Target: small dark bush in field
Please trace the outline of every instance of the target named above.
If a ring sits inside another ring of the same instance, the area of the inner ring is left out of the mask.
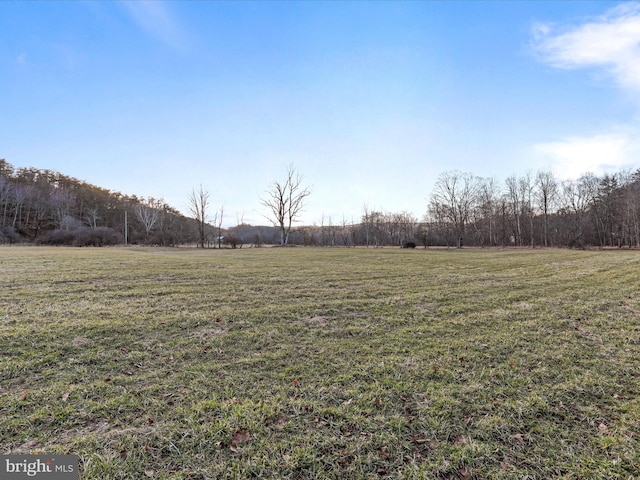
[[[415,249],[416,247],[416,243],[414,242],[405,242],[402,247],[403,248],[410,248]]]

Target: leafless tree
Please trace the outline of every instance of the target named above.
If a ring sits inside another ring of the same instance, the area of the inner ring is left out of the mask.
[[[206,228],[208,216],[209,200],[209,192],[203,189],[202,185],[200,185],[199,191],[192,190],[192,192],[189,198],[189,210],[193,217],[197,221],[198,229],[198,240],[201,248],[205,248],[206,234]]]
[[[497,230],[496,226],[498,187],[494,178],[484,178],[479,180],[478,187],[478,201],[476,206],[475,213],[478,217],[475,222],[476,228],[479,234],[480,242],[481,245],[493,245],[497,244]]]
[[[320,245],[324,247],[328,246],[327,245],[327,233],[325,229],[324,220],[324,211],[321,216],[320,227]]]
[[[2,221],[1,226],[4,227],[8,224],[8,215],[9,211],[10,199],[12,191],[12,184],[8,180],[1,176],[0,177],[0,204],[2,207]],[[0,162],[2,161],[0,158]]]
[[[217,226],[217,237],[218,249],[222,248],[221,247],[222,235],[222,227],[224,211],[224,206],[221,206]]]
[[[371,245],[375,246],[377,248],[383,246],[384,241],[386,222],[384,214],[381,211],[369,210],[369,208],[366,204],[364,207],[364,213],[361,220],[365,230],[365,238],[367,247]]]
[[[22,215],[23,209],[29,210],[25,208],[25,206],[27,199],[27,191],[26,187],[19,186],[13,187],[13,196],[14,212],[12,224],[12,227],[16,228],[22,220]],[[25,226],[28,222],[28,215],[27,220],[24,222]]]
[[[623,210],[622,215],[623,221],[622,230],[627,240],[627,244],[630,246],[640,247],[640,169],[634,173],[630,174],[624,186],[624,191],[621,204]]]
[[[97,228],[97,221],[100,217],[99,216],[99,210],[97,206],[93,207],[90,207],[85,210],[85,215],[84,219],[85,221],[89,226],[89,227],[94,229]]]
[[[25,206],[26,216],[24,224],[31,230],[33,231],[33,239],[37,238],[39,234],[47,222],[50,215],[50,209],[47,196],[48,191],[45,190],[32,185],[28,185],[25,190],[26,194]]]
[[[430,210],[443,219],[445,219],[452,224],[455,231],[455,241],[458,248],[462,247],[465,235],[465,228],[469,220],[474,205],[477,200],[478,182],[476,178],[472,174],[454,171],[449,171],[440,175],[435,185],[430,202]]]
[[[71,193],[62,188],[52,188],[49,193],[49,203],[57,228],[64,229],[68,229],[69,222],[65,222],[65,219],[70,216],[70,212],[74,198]],[[65,227],[64,223],[68,224],[66,228]]]
[[[331,246],[335,246],[336,240],[336,226],[333,225],[331,215],[328,218],[328,224],[324,233],[323,231],[323,236],[324,246],[330,245]],[[324,213],[322,217],[324,223]]]
[[[518,187],[518,179],[514,176],[510,176],[505,181],[507,188],[506,196],[507,196],[511,212],[514,222],[513,234],[516,245],[522,245],[522,236],[521,213],[521,205],[523,200],[520,189]]]
[[[425,221],[418,225],[417,230],[417,236],[422,243],[425,249],[429,247],[430,236],[430,232],[429,225],[430,224],[428,216],[425,216]]]
[[[345,216],[343,215],[341,224],[340,235],[342,242],[345,247],[349,247],[349,242],[352,237],[353,227],[353,221],[349,224],[348,224]]]
[[[382,213],[382,224],[383,232],[389,241],[392,246],[401,245],[400,234],[400,227],[401,221],[400,214],[390,213]]]
[[[393,216],[396,220],[398,224],[399,228],[399,234],[398,245],[402,246],[407,242],[413,240],[415,236],[415,232],[418,221],[413,214],[403,211],[403,212],[394,214]]]
[[[598,188],[598,179],[592,174],[585,174],[576,181],[572,180],[567,180],[562,183],[562,202],[563,206],[560,211],[561,215],[565,217],[567,222],[565,232],[566,237],[565,242],[568,246],[581,246],[585,244],[585,230],[587,226],[586,218],[589,208],[593,203],[596,197]]]
[[[160,210],[162,207],[162,201],[149,198],[146,203],[140,203],[136,205],[134,210],[137,217],[145,229],[145,240],[148,240],[151,232],[157,223],[159,218]]]
[[[522,201],[521,206],[521,215],[529,219],[529,243],[532,249],[534,246],[534,222],[533,199],[535,184],[534,180],[530,172],[527,172],[524,176],[520,178],[518,184]]]
[[[274,181],[267,193],[267,197],[262,199],[262,204],[270,209],[270,217],[268,217],[272,222],[280,231],[280,245],[287,245],[292,224],[297,220],[303,208],[305,199],[311,194],[311,190],[302,185],[303,177],[290,165],[288,169],[286,178],[284,182]]]
[[[537,173],[536,179],[537,191],[537,200],[539,207],[543,214],[543,243],[545,247],[549,245],[549,216],[553,205],[556,199],[558,192],[558,184],[552,172],[548,170],[542,170]]]
[[[365,232],[365,242],[367,249],[370,245],[371,231],[371,220],[370,222],[371,212],[367,204],[364,204],[363,209],[364,207],[364,212],[362,216],[361,223],[363,224]]]

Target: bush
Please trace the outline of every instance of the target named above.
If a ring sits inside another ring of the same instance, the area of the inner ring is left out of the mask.
[[[56,229],[47,232],[43,235],[38,238],[37,243],[43,245],[71,245],[74,239],[74,231],[68,230],[64,230]]]
[[[402,247],[403,248],[410,248],[415,249],[416,247],[416,243],[414,242],[405,242]]]
[[[0,232],[0,243],[6,243],[13,244],[19,241],[20,237],[18,233],[14,227],[4,227]]]
[[[94,229],[84,227],[71,230],[62,230],[58,229],[47,232],[38,240],[38,244],[45,245],[69,245],[82,247],[83,246],[104,246],[115,245],[121,243],[121,238],[119,234],[111,228],[105,227],[98,227]]]
[[[81,229],[73,242],[73,246],[97,246],[97,247],[114,245],[122,243],[120,235],[112,229],[107,227],[98,227],[94,229]]]

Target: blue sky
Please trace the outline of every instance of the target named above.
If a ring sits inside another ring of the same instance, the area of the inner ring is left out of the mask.
[[[51,169],[121,193],[160,198],[186,213],[189,192],[201,184],[210,192],[214,208],[224,205],[227,226],[241,217],[250,224],[267,224],[260,201],[271,181],[282,178],[292,163],[312,189],[302,221],[308,224],[359,219],[365,206],[385,211],[409,211],[422,218],[435,180],[442,171],[458,170],[498,179],[551,168],[559,178],[575,178],[587,171],[598,174],[640,168],[640,3],[588,2],[415,2],[275,2],[174,2],[4,1],[0,7],[0,156],[15,166]]]

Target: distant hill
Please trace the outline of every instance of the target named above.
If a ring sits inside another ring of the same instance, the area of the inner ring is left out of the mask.
[[[55,171],[30,168],[15,168],[4,159],[0,159],[0,243],[29,242],[43,244],[66,245],[108,245],[128,243],[133,244],[154,244],[168,246],[195,242],[195,221],[184,216],[161,199],[146,199],[105,189]]]

